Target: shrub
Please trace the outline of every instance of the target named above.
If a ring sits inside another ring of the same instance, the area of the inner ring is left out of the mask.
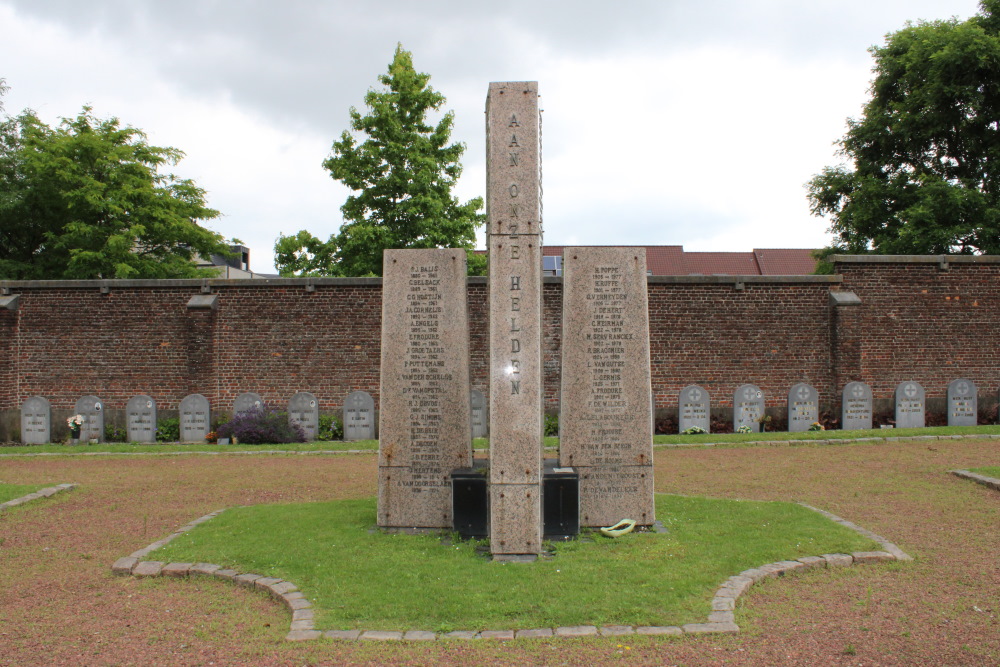
[[[180,422],[179,418],[164,418],[157,421],[156,438],[157,442],[178,442],[180,439]]]
[[[104,435],[105,442],[127,442],[127,430],[123,427],[118,426],[111,424],[105,424]]]
[[[544,422],[544,435],[547,437],[558,436],[559,432],[559,419],[558,415],[545,415]]]
[[[298,424],[290,424],[287,412],[270,408],[265,404],[240,413],[227,422],[221,425],[216,431],[219,438],[226,438],[235,439],[242,444],[275,444],[297,442],[306,442],[306,437],[304,431]]]
[[[322,441],[343,440],[343,426],[341,421],[338,417],[331,415],[321,415],[319,419],[317,435],[318,440]]]

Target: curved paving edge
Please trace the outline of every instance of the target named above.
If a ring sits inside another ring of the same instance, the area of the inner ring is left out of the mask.
[[[516,630],[454,631],[445,633],[417,630],[400,631],[316,630],[312,605],[292,582],[251,573],[243,573],[211,563],[168,563],[140,560],[151,552],[224,511],[218,510],[192,521],[168,536],[115,562],[111,571],[120,576],[150,577],[161,576],[174,577],[209,576],[265,592],[284,604],[293,614],[286,641],[299,641],[326,638],[344,640],[403,641],[431,641],[441,639],[486,639],[507,640],[527,638],[643,635],[671,635],[719,633],[737,633],[741,631],[734,619],[736,600],[755,583],[764,579],[781,577],[791,572],[821,567],[840,567],[848,565],[912,560],[911,556],[880,536],[826,511],[799,502],[804,507],[814,511],[879,543],[885,551],[856,552],[851,554],[827,554],[771,563],[747,570],[728,578],[716,592],[706,622],[672,626],[596,626],[590,625]]]
[[[993,489],[1000,491],[1000,479],[965,470],[951,470],[950,473],[961,478],[968,479]]]
[[[10,500],[0,504],[0,510],[21,505],[44,497],[50,497],[64,491],[70,490],[78,486],[74,483],[65,483],[50,487],[47,487],[21,497]]]

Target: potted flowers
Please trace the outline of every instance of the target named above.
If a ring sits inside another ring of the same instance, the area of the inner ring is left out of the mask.
[[[72,441],[79,442],[83,423],[84,423],[84,416],[77,414],[67,418],[67,424],[70,430]]]

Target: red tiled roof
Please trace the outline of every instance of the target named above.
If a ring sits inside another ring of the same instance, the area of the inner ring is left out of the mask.
[[[760,271],[753,253],[745,252],[684,252],[685,275],[760,275]]]
[[[812,256],[813,250],[807,249],[754,249],[753,253],[761,269],[761,275],[799,275],[812,274],[815,270],[817,260]]]

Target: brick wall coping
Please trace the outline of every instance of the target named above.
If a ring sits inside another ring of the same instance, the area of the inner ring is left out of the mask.
[[[602,626],[592,625],[514,630],[467,631],[463,630],[441,633],[419,630],[376,631],[372,630],[319,630],[315,628],[313,606],[293,582],[251,573],[243,573],[211,563],[169,563],[143,560],[152,552],[176,538],[222,513],[222,509],[193,520],[170,535],[117,560],[112,566],[112,572],[119,576],[189,578],[197,575],[212,577],[266,593],[285,604],[293,616],[286,641],[314,640],[323,637],[337,640],[400,641],[468,640],[481,639],[508,640],[524,638],[568,638],[596,636],[653,635],[691,635],[741,632],[734,615],[737,599],[754,584],[765,579],[782,577],[796,571],[898,561],[912,561],[912,557],[884,538],[836,515],[803,503],[799,504],[880,544],[884,550],[838,554],[826,554],[764,564],[729,577],[715,593],[706,622],[685,624],[681,626]]]
[[[949,264],[1000,264],[1000,255],[832,255],[827,260],[835,264],[938,264],[942,263]]]

